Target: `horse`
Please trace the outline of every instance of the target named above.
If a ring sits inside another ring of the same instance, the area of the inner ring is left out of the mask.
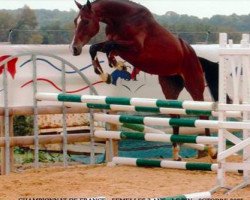
[[[192,47],[182,39],[175,36],[169,31],[156,22],[151,12],[145,7],[129,0],[96,0],[91,3],[87,0],[87,2],[84,6],[76,1],[75,2],[80,11],[74,20],[75,30],[71,45],[71,49],[74,56],[80,55],[82,51],[82,47],[88,43],[99,31],[99,22],[106,23],[106,41],[92,45],[89,50],[94,68],[95,73],[99,74],[105,82],[111,83],[111,76],[104,73],[99,63],[97,56],[97,51],[106,53],[110,66],[115,67],[117,63],[115,56],[119,56],[136,68],[147,73],[158,75],[159,82],[166,99],[177,99],[181,91],[185,88],[190,94],[193,100],[198,101],[204,101],[205,78],[203,69],[198,57]],[[173,142],[173,160],[182,160],[179,154],[179,145]],[[216,158],[216,150],[211,147],[209,153],[212,158]],[[173,126],[173,134],[179,134],[179,127]],[[205,129],[205,134],[210,135],[209,129]],[[200,116],[201,119],[209,119],[205,116]],[[180,116],[171,116],[175,118]]]

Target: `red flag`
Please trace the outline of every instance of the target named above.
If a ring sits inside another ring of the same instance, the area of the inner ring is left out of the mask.
[[[14,78],[16,73],[16,63],[18,59],[19,58],[14,58],[8,62],[7,65],[7,69],[10,74],[14,80]],[[10,57],[10,55],[3,55],[5,56],[0,56],[0,62],[5,60],[6,59]],[[5,66],[0,66],[0,75],[3,73],[4,67]]]

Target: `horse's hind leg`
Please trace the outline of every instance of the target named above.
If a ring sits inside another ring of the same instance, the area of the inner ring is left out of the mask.
[[[204,95],[205,83],[204,74],[201,68],[200,69],[198,65],[194,65],[195,61],[192,66],[191,64],[190,66],[183,69],[183,74],[185,85],[185,87],[195,101],[204,101]],[[209,156],[213,159],[216,158],[217,154],[217,152],[213,145],[208,145],[208,152]],[[207,128],[205,128],[205,134],[206,136],[210,136],[210,130]],[[210,118],[207,116],[200,116],[200,119],[208,120]]]
[[[159,82],[161,86],[163,92],[166,99],[172,99],[176,100],[183,89],[184,87],[184,82],[181,76],[175,75],[177,76],[169,76],[167,77],[163,76],[159,76]],[[179,161],[181,160],[181,156],[179,154],[179,150],[180,148],[178,144],[177,143],[173,143],[173,159]],[[179,127],[177,126],[173,126],[173,134],[179,134]],[[171,117],[180,117],[177,115],[171,115]]]

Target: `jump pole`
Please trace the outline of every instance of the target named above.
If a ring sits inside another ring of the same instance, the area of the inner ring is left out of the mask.
[[[216,129],[220,128],[227,129],[240,129],[238,130],[246,129],[250,129],[250,123],[244,122],[232,122],[230,121],[220,122],[220,124],[218,120],[205,120],[181,118],[171,118],[149,117],[138,116],[124,115],[117,115],[99,114],[95,114],[93,118],[97,121],[113,123],[126,123],[143,124],[149,126],[161,126],[165,127],[176,126],[190,127],[203,128],[212,128]]]
[[[117,115],[99,114],[95,114],[94,116],[94,120],[103,122],[116,123],[126,123],[141,124],[149,126],[161,126],[165,127],[176,126],[194,127],[209,128],[218,128],[218,121],[216,120],[207,120],[187,119],[168,118],[148,117],[139,116],[123,115]]]
[[[164,160],[147,159],[133,158],[119,157],[115,157],[112,159],[112,163],[109,164],[112,165],[124,165],[142,167],[153,167],[168,168],[173,169],[192,170],[212,171],[214,171],[216,172],[218,168],[218,164],[189,162],[178,161]]]
[[[121,165],[133,166],[142,167],[156,167],[173,169],[188,170],[195,170],[208,171],[212,171],[217,172],[218,170],[218,164],[216,163],[212,164],[212,163],[192,162],[177,161],[167,160],[147,159],[136,158],[120,157],[114,157],[111,163],[108,163],[108,166]],[[237,168],[228,166],[225,170],[228,172],[240,172],[242,171]]]
[[[136,131],[146,133],[165,134],[166,134],[165,132],[158,129],[157,129],[143,125],[137,124],[128,124],[124,123],[126,124],[122,124],[122,128],[123,127]],[[184,143],[181,145],[183,146],[197,150],[202,151],[208,151],[208,146],[201,144]]]
[[[210,111],[215,109],[216,105],[214,102],[193,101],[189,101],[167,100],[152,99],[146,98],[138,98],[116,97],[103,96],[85,95],[74,95],[59,93],[37,93],[36,98],[39,100],[61,101],[66,102],[81,102],[85,103],[104,104],[108,104],[129,105],[135,106],[152,107],[158,107],[175,108],[179,108],[195,110],[210,110]]]
[[[95,137],[100,138],[110,139],[123,140],[129,139],[140,140],[155,142],[173,142],[186,143],[205,144],[217,144],[218,142],[218,137],[203,136],[179,135],[162,134],[148,133],[136,132],[116,131],[95,131],[94,133]]]
[[[153,198],[149,200],[152,200],[158,199],[161,200],[196,200],[207,199],[211,199],[212,197],[211,192],[207,192],[209,191],[205,192],[202,192],[187,194],[175,196],[163,197]]]
[[[77,103],[82,102],[81,106],[85,108],[102,109],[110,110],[115,111],[140,112],[149,112],[161,114],[167,114],[188,115],[205,116],[209,116],[218,117],[218,112],[213,110],[216,104],[213,102],[186,101],[161,100],[154,99],[136,98],[114,97],[98,96],[86,95],[80,96],[82,95],[61,94],[53,93],[37,93],[36,97],[38,101],[39,100],[60,101],[64,102],[68,102],[64,105],[73,106],[69,102],[73,102]],[[229,117],[240,118],[242,117],[241,112],[235,111],[227,111],[226,114]],[[204,108],[204,110],[200,110]]]
[[[158,134],[165,134],[165,132],[158,129],[157,129],[143,125],[139,124],[133,124],[125,123],[120,125],[124,128],[125,128],[140,132],[144,132],[145,133],[150,132]]]
[[[218,117],[218,112],[216,111],[202,110],[194,110],[178,108],[174,108],[156,107],[135,106],[131,105],[127,105],[107,104],[85,103],[81,103],[79,107],[84,107],[82,108],[88,109],[92,108],[93,109],[97,109],[110,110],[118,112],[139,112],[163,114],[169,115],[172,114],[181,115],[202,116],[209,116]],[[238,118],[242,118],[242,113],[239,111],[226,111],[225,113],[227,117]],[[75,107],[77,103],[71,103],[67,102],[64,104],[70,107]]]

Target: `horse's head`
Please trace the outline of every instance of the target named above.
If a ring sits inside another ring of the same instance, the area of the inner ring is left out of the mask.
[[[79,9],[79,13],[75,19],[74,20],[75,27],[75,31],[72,43],[71,44],[72,51],[74,56],[80,55],[82,51],[82,47],[89,42],[90,39],[98,33],[99,29],[99,20],[95,13],[93,12],[91,3],[87,0],[87,1],[86,5],[82,5],[79,3],[75,1],[76,4]]]

